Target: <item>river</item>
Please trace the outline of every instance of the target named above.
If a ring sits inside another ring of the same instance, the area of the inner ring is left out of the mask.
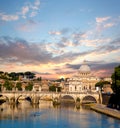
[[[78,109],[75,108],[74,105],[68,105],[70,104],[60,106],[56,106],[54,107],[50,101],[40,101],[42,102],[38,105],[33,106],[27,101],[23,101],[17,106],[13,106],[6,104],[8,103],[2,103],[4,104],[0,105],[0,128],[120,128],[120,120],[98,113],[89,109],[88,107],[82,106]]]

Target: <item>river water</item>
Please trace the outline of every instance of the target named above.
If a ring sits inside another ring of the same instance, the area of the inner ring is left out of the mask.
[[[89,109],[88,107],[82,106],[78,109],[77,110],[73,104],[72,106],[68,104],[63,106],[58,106],[54,107],[50,101],[42,101],[39,105],[35,106],[32,106],[29,102],[25,101],[23,102],[22,102],[17,106],[11,106],[6,103],[0,105],[0,128],[120,128],[120,120],[98,113]]]

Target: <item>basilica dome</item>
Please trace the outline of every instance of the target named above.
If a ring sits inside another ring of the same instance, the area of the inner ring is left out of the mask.
[[[81,73],[90,73],[91,71],[90,67],[87,65],[85,61],[84,61],[82,65],[80,66],[79,71]]]

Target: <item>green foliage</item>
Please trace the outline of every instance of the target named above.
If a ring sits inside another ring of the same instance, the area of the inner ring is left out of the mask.
[[[1,79],[10,80],[14,80],[15,81],[19,79],[19,76],[23,76],[24,77],[25,76],[29,79],[33,79],[35,76],[35,74],[31,72],[29,72],[29,71],[24,73],[22,72],[17,73],[13,72],[9,73],[0,71],[0,77]]]
[[[38,77],[37,79],[38,81],[42,81],[42,77]]]
[[[65,81],[64,78],[61,78],[54,81],[59,82]]]
[[[56,88],[57,90],[57,92],[62,92],[61,91],[61,87],[57,87],[53,85],[52,85],[50,86],[49,87],[49,91],[51,91],[56,92]]]
[[[3,85],[6,89],[7,90],[12,90],[13,85],[11,85],[13,84],[9,81],[7,79]]]
[[[17,83],[16,84],[16,89],[17,87],[20,92],[22,89],[22,84],[23,83],[19,82]]]
[[[112,79],[112,87],[113,91],[117,94],[120,94],[120,65],[117,67],[115,67],[114,72],[111,77]]]
[[[30,91],[33,89],[33,83],[31,82],[29,82],[27,86],[26,85],[25,90]]]
[[[12,72],[8,74],[11,79],[12,80],[16,81],[17,79],[18,81],[19,77],[18,73]]]
[[[23,74],[29,79],[33,79],[35,76],[35,74],[31,72],[28,71]]]
[[[99,81],[101,82],[97,82],[95,85],[95,87],[98,87],[102,89],[103,87],[103,85],[108,84],[110,84],[110,82],[106,81]]]
[[[56,91],[56,87],[52,85],[53,86],[49,86],[49,91],[54,91],[55,92]]]
[[[3,79],[8,80],[8,74],[4,73],[5,72],[0,71],[0,78]]]
[[[0,75],[3,74],[5,73],[2,71],[0,71]]]

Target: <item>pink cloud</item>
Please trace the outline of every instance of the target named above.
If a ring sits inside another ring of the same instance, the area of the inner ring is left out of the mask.
[[[9,15],[1,13],[0,14],[0,19],[4,21],[14,21],[19,19],[19,16],[15,14],[16,15]]]
[[[97,17],[96,20],[97,23],[102,23],[106,21],[112,17]]]

